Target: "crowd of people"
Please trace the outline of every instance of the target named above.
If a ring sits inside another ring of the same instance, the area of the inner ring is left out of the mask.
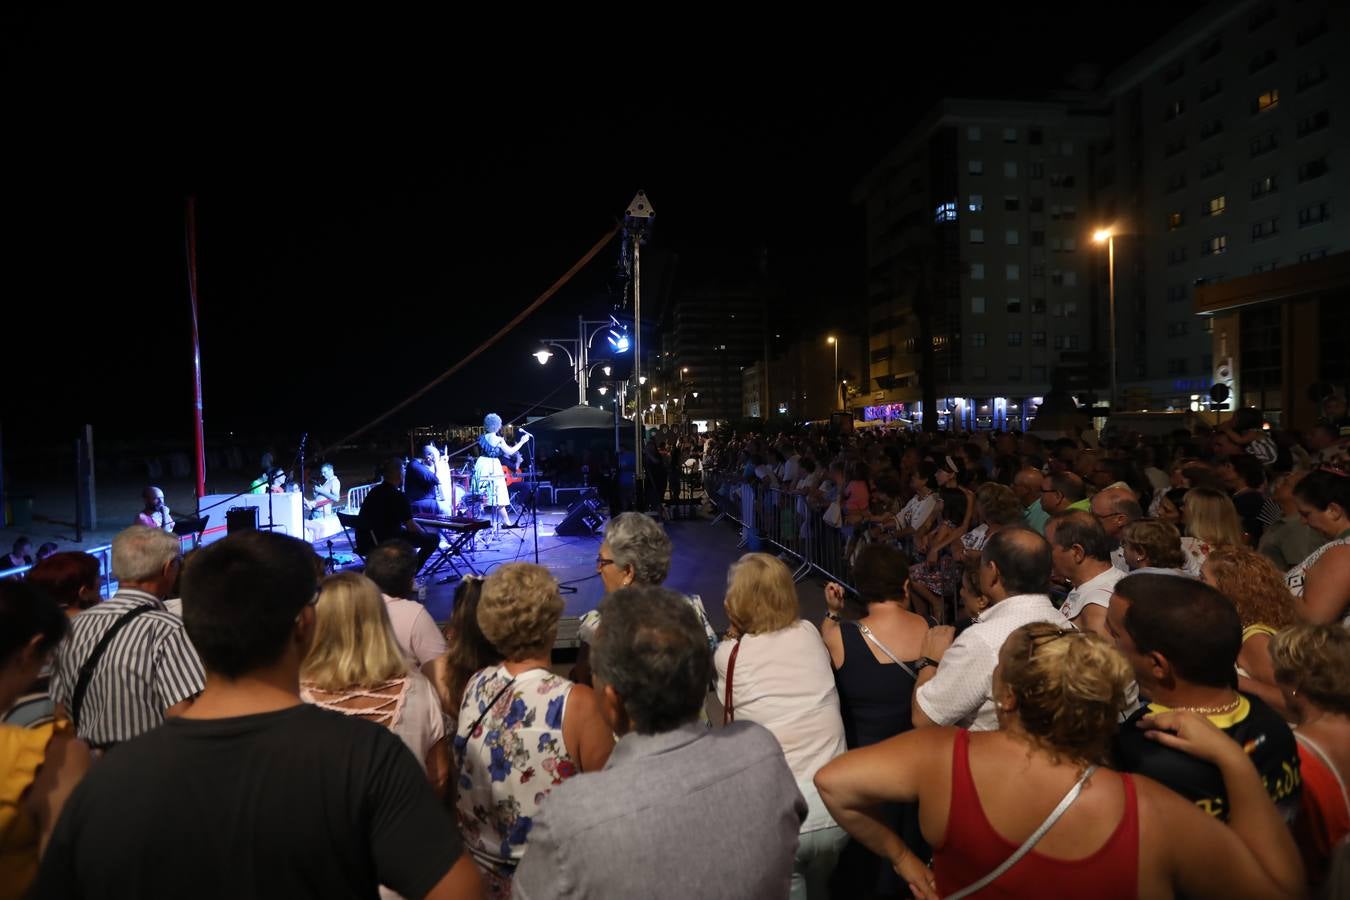
[[[819,512],[836,505],[851,585],[827,584],[823,620],[804,619],[790,560],[750,551],[728,569],[723,634],[713,627],[703,598],[666,589],[674,548],[662,522],[632,511],[609,520],[595,562],[606,596],[579,625],[584,650],[570,672],[552,656],[565,604],[548,569],[517,561],[461,582],[444,631],[414,598],[419,549],[397,538],[370,548],[364,572],[329,575],[309,544],[276,534],[244,530],[181,558],[178,540],[158,526],[133,525],[113,541],[114,597],[99,603],[98,572],[74,553],[54,554],[21,581],[0,581],[0,897],[242,896],[827,898],[920,896],[1298,897],[1350,884],[1350,618],[1350,480],[1334,454],[1294,455],[1284,438],[1236,432],[1103,447],[1001,434],[986,442],[949,436],[805,434],[707,443],[704,467],[735,472],[741,488],[788,491]]]

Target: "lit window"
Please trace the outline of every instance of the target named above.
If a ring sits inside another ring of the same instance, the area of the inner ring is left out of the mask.
[[[1174,230],[1182,226],[1184,219],[1183,212],[1171,212],[1168,217],[1167,224],[1168,230]]]
[[[1259,113],[1267,111],[1277,106],[1279,102],[1280,97],[1278,89],[1271,89],[1258,95],[1253,104],[1254,112]]]
[[[981,212],[983,209],[983,197],[979,194],[971,194],[969,197],[968,210],[971,212]]]
[[[939,223],[946,222],[953,222],[957,220],[957,212],[955,200],[938,206],[936,210],[935,220]]]
[[[1210,199],[1207,203],[1205,213],[1208,216],[1215,216],[1223,214],[1226,209],[1226,195],[1219,195]]]
[[[1202,246],[1202,255],[1209,255],[1220,254],[1226,252],[1227,246],[1227,235],[1217,235],[1208,239]]]

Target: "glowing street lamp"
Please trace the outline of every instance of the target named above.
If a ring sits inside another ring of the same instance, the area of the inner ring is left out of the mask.
[[[553,355],[552,352],[546,349],[541,349],[533,354],[532,354],[538,361],[540,365],[545,365]]]

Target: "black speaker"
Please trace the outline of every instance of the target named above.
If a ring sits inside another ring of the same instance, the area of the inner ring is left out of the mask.
[[[259,511],[257,507],[234,507],[227,510],[226,518],[227,534],[232,534],[239,531],[258,528]]]
[[[594,536],[604,523],[604,517],[597,512],[600,502],[591,490],[588,495],[570,506],[564,518],[555,529],[555,534],[563,536]]]

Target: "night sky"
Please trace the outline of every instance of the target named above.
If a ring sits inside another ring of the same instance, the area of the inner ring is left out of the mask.
[[[197,197],[203,374],[208,437],[230,430],[311,431],[334,438],[390,407],[467,353],[537,296],[615,222],[636,190],[645,188],[658,214],[652,250],[679,253],[681,273],[742,278],[759,248],[767,248],[772,279],[790,306],[861,297],[864,261],[862,212],[848,204],[851,187],[941,95],[1029,97],[1059,86],[1077,61],[1112,66],[1201,4],[1142,4],[1089,44],[1079,4],[1048,3],[981,17],[964,8],[945,21],[881,24],[857,20],[830,25],[753,23],[648,23],[629,35],[617,19],[588,23],[511,23],[394,20],[95,19],[18,8],[2,14],[8,171],[3,185],[5,441],[63,440],[86,420],[106,434],[191,437],[190,329],[183,247],[183,197]],[[617,297],[617,241],[519,331],[399,418],[402,423],[465,420],[497,408],[508,418],[536,400],[566,407],[576,396],[561,364],[542,368],[528,356],[538,337],[573,334],[577,312],[600,316]],[[823,333],[845,319],[809,322]],[[22,365],[15,344],[39,362]]]

